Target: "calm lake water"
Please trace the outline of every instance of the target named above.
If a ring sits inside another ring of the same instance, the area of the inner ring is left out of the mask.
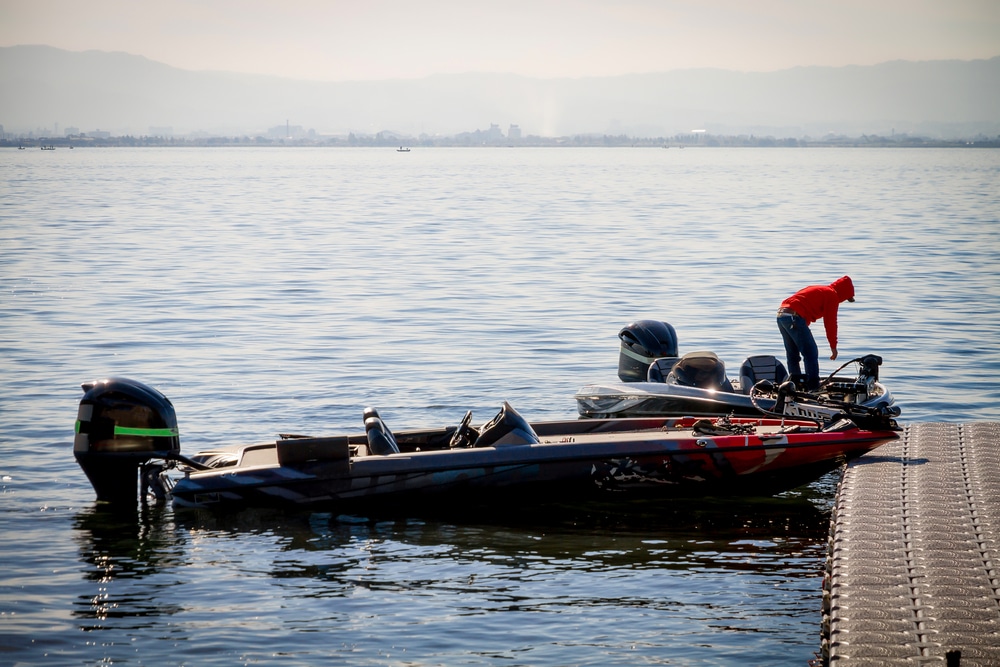
[[[573,391],[589,381],[615,379],[619,328],[639,318],[666,320],[677,328],[682,352],[710,348],[733,369],[750,353],[782,353],[773,313],[784,296],[803,286],[852,275],[859,299],[841,308],[841,361],[870,352],[883,355],[882,378],[894,391],[906,422],[1000,420],[1000,150],[894,149],[451,149],[91,149],[0,152],[0,664],[23,665],[641,665],[805,665],[819,651],[822,573],[836,473],[778,499],[576,507],[461,522],[423,517],[383,522],[317,513],[247,512],[228,517],[151,508],[121,517],[102,510],[71,452],[80,382],[115,375],[133,377],[161,389],[177,407],[183,451],[295,432],[361,431],[363,406],[376,405],[391,428],[456,423],[468,408],[484,423],[505,398],[530,419],[573,418]],[[821,369],[835,368],[820,335]]]

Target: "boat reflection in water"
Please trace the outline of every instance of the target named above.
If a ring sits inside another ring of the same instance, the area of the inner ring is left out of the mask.
[[[113,510],[101,503],[78,514],[75,522],[85,580],[103,585],[160,578],[189,568],[211,570],[235,568],[231,576],[336,579],[335,571],[347,572],[359,565],[358,554],[377,560],[419,561],[426,558],[487,565],[530,561],[533,568],[597,570],[606,566],[735,569],[763,572],[787,559],[821,552],[829,523],[828,497],[836,481],[832,476],[809,487],[778,497],[637,500],[550,505],[519,514],[478,508],[480,521],[473,521],[462,507],[408,518],[405,513],[364,515],[257,508],[225,513],[204,510],[175,512],[167,506],[145,507],[131,513]],[[121,600],[108,599],[84,617],[145,616],[154,608],[160,613],[173,613],[157,605],[128,610]],[[314,567],[318,556],[327,566],[319,570]],[[806,569],[800,574],[811,578],[817,571]],[[252,572],[243,568],[250,560],[256,564]],[[357,583],[354,573],[349,576],[351,587]]]
[[[476,522],[460,509],[454,519],[448,516],[392,517],[256,508],[227,512],[152,507],[123,515],[102,503],[77,515],[76,528],[84,580],[73,617],[93,644],[160,657],[183,656],[191,663],[223,644],[241,650],[226,655],[264,664],[278,656],[294,656],[303,663],[399,665],[396,656],[437,664],[633,664],[673,655],[679,664],[724,663],[735,652],[753,656],[761,664],[780,664],[790,650],[808,658],[817,642],[818,604],[834,475],[779,498],[589,502],[541,507],[526,512],[484,511]]]
[[[183,600],[157,594],[158,583],[142,591],[136,589],[144,578],[156,579],[164,572],[175,571],[191,564],[184,552],[186,545],[184,536],[173,521],[173,513],[163,506],[144,506],[140,508],[111,508],[103,505],[77,514],[75,528],[79,545],[83,579],[96,587],[78,597],[73,613],[85,631],[103,629],[116,619],[129,619],[130,624],[147,617],[168,617],[183,610]]]

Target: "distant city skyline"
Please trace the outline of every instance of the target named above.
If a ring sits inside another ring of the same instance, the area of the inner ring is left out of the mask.
[[[442,137],[480,131],[487,142],[509,124],[517,125],[523,136],[561,137],[585,134],[640,137],[667,137],[700,129],[712,134],[798,137],[910,134],[935,138],[1000,137],[1000,55],[987,60],[895,61],[875,66],[803,67],[768,73],[741,73],[728,70],[685,70],[656,74],[568,79],[541,79],[501,74],[456,74],[409,80],[316,83],[264,76],[184,71],[139,56],[101,51],[72,52],[45,46],[0,47],[0,121],[10,133],[61,136],[60,128],[109,132],[116,136],[258,136],[282,122],[287,137],[293,125],[306,137],[356,136]]]
[[[501,3],[464,0],[373,0],[363,3],[341,0],[177,0],[167,3],[139,3],[121,0],[0,0],[0,46],[41,44],[73,51],[123,51],[187,70],[241,72],[322,81],[406,79],[467,72],[510,73],[543,78],[606,76],[713,67],[744,72],[765,72],[805,66],[871,65],[897,60],[972,60],[1000,56],[1000,3],[995,0],[837,0],[827,3],[775,0],[750,3],[739,0],[627,0],[611,3],[583,0],[507,0]]]

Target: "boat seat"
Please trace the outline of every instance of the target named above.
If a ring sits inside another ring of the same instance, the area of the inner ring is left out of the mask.
[[[789,377],[783,364],[773,355],[755,355],[747,358],[740,367],[740,389],[743,394],[749,395],[752,388],[756,383],[762,380],[769,380],[776,383],[781,383]]]
[[[666,383],[705,389],[735,393],[732,385],[726,375],[724,362],[713,352],[705,351],[698,351],[685,354],[676,362],[666,378]]]
[[[394,436],[374,408],[366,408],[364,412],[365,420],[365,426],[369,452],[375,455],[387,455],[400,452],[399,448]]]
[[[495,417],[481,427],[480,433],[473,446],[477,447],[500,447],[510,445],[529,445],[541,443],[539,437],[529,423],[505,400],[501,409]]]
[[[664,357],[655,359],[649,366],[647,370],[647,375],[646,382],[666,383],[666,379],[673,367],[680,358],[675,356],[673,357]]]

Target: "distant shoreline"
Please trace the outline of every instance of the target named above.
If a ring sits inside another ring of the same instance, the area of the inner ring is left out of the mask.
[[[528,137],[513,141],[469,142],[453,138],[407,141],[403,138],[350,138],[336,137],[317,139],[273,139],[261,137],[143,137],[125,136],[105,138],[77,137],[52,138],[40,137],[0,140],[0,148],[48,149],[55,148],[172,147],[277,147],[358,148],[467,148],[624,147],[669,149],[727,147],[774,147],[797,148],[821,147],[944,148],[1000,148],[1000,137],[956,140],[941,140],[922,137],[892,136],[833,137],[821,139],[806,139],[745,136],[685,135],[669,138],[635,138],[624,136],[586,136],[552,138]]]

